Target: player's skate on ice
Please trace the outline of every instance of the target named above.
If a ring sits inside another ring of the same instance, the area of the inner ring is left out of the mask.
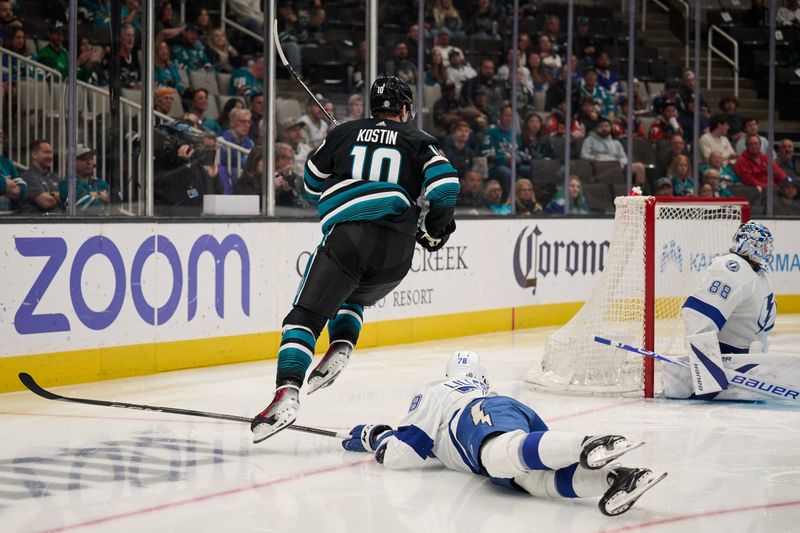
[[[493,483],[544,498],[577,498],[600,497],[599,508],[602,513],[611,516],[627,512],[641,496],[666,477],[666,472],[656,473],[646,468],[628,468],[612,461],[644,444],[630,441],[620,435],[588,436],[564,431],[552,431],[533,409],[510,397],[500,396],[489,389],[478,356],[473,352],[455,352],[447,367],[446,378],[430,381],[421,386],[413,397],[408,411],[396,430],[385,424],[355,426],[350,432],[351,438],[343,441],[343,447],[350,451],[374,452],[376,460],[387,468],[402,469],[420,466],[429,458],[435,458],[451,469],[488,477]]]

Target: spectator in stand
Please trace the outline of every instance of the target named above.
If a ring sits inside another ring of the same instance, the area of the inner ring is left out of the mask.
[[[440,51],[435,49],[431,51],[430,57],[430,61],[427,65],[425,71],[425,79],[424,81],[427,86],[443,85],[447,80],[447,73],[442,60],[442,56]]]
[[[446,29],[441,31],[436,35],[435,43],[431,51],[435,50],[439,50],[442,55],[445,68],[450,67],[450,61],[449,59],[452,52],[456,50],[463,54],[460,48],[453,46],[450,42],[451,33]]]
[[[700,164],[699,171],[701,175],[705,175],[706,171],[710,169],[717,171],[721,179],[727,181],[732,184],[739,184],[740,180],[733,170],[732,165],[725,164],[725,159],[721,152],[716,150],[712,150],[709,155],[708,162],[701,165]]]
[[[475,155],[477,151],[471,129],[466,121],[460,120],[453,124],[452,129],[452,133],[446,137],[443,143],[443,150],[450,162],[452,166],[456,169],[458,176],[462,177],[473,167]]]
[[[709,167],[702,173],[704,185],[710,185],[712,189],[712,197],[732,197],[733,194],[728,187],[730,183],[729,180],[722,180],[719,170]]]
[[[311,146],[304,142],[302,130],[303,124],[298,117],[292,117],[281,122],[279,132],[279,140],[282,142],[291,146],[294,152],[294,171],[296,174],[303,175],[306,162],[312,151]]]
[[[594,130],[592,130],[582,144],[580,158],[592,161],[615,161],[619,163],[620,167],[625,167],[628,163],[628,158],[620,142],[614,139],[611,135],[612,126],[610,120],[606,118],[600,118]],[[633,163],[633,171],[636,176],[634,179],[636,184],[640,184],[644,182],[644,167],[639,163]],[[616,170],[609,170],[608,172],[616,173]]]
[[[507,81],[510,79],[511,65],[512,67],[514,48],[509,48],[506,52],[505,63],[497,69],[496,78],[500,81]],[[517,70],[523,72],[524,83],[530,86],[530,72],[526,66],[518,64]],[[525,58],[521,55],[519,55],[519,62],[523,62]]]
[[[0,4],[0,41],[5,40],[5,33],[11,28],[18,27],[22,27],[22,22],[15,18],[11,3],[3,0]]]
[[[533,184],[529,179],[523,178],[517,178],[515,188],[515,210],[517,215],[526,216],[530,216],[542,211],[542,206],[537,202],[533,188]]]
[[[290,1],[280,1],[277,8],[278,33],[281,46],[288,61],[298,73],[302,72],[302,54],[299,42],[307,41],[307,36],[302,28],[300,24],[300,20]]]
[[[24,200],[28,195],[27,186],[24,180],[20,178],[19,172],[15,164],[7,157],[3,155],[0,149],[0,201],[0,211],[7,211],[11,209],[7,202],[11,201],[13,205],[17,205],[20,199]],[[3,134],[0,130],[0,147],[3,147]]]
[[[30,57],[31,55],[27,49],[26,36],[25,32],[21,26],[13,26],[5,31],[3,39],[3,47],[12,52],[25,57]],[[4,56],[4,68],[6,65],[6,60]]]
[[[405,82],[410,86],[416,85],[417,71],[416,64],[409,58],[407,42],[401,41],[395,44],[394,49],[393,58],[387,61],[384,65],[384,74],[388,76],[396,76]]]
[[[327,39],[324,33],[325,29],[326,12],[321,6],[315,6],[310,9],[307,23],[303,26],[303,32],[307,38],[301,43],[305,46],[322,46],[328,44]]]
[[[194,23],[198,30],[198,34],[201,41],[205,42],[210,39],[210,35],[214,28],[213,21],[207,8],[200,8],[195,16]]]
[[[790,139],[786,138],[779,141],[778,150],[776,160],[781,167],[788,176],[792,176],[796,178],[800,175],[800,164],[797,159],[794,158],[794,142]]]
[[[364,118],[364,98],[359,94],[352,94],[348,100],[348,115],[341,122],[347,122]]]
[[[247,29],[261,36],[261,30],[264,20],[264,15],[262,9],[262,0],[228,0],[227,4],[229,12],[232,14],[234,19]]]
[[[794,177],[789,176],[780,183],[780,187],[774,203],[774,215],[781,215],[800,216],[800,197],[798,197],[798,179]]]
[[[249,105],[248,107],[251,113],[251,117],[252,123],[249,135],[255,143],[260,144],[261,134],[261,123],[264,117],[264,95],[260,93],[253,93],[249,99]]]
[[[521,129],[522,153],[525,160],[555,159],[556,155],[544,129],[544,124],[540,116],[535,113],[530,113],[525,119]]]
[[[707,162],[712,151],[718,152],[722,155],[724,164],[729,164],[734,162],[736,158],[736,153],[727,137],[729,126],[727,115],[720,113],[712,116],[709,122],[709,129],[708,133],[704,134],[699,138],[698,143],[701,158],[701,162]]]
[[[463,109],[463,113],[467,121],[471,127],[482,135],[487,128],[499,121],[499,114],[489,107],[489,93],[487,89],[483,87],[479,87],[475,92],[472,99],[471,105]]]
[[[746,150],[738,158],[734,167],[734,171],[744,185],[756,186],[760,191],[767,186],[768,170],[768,157],[761,150],[761,142],[758,135],[749,135],[746,141]],[[773,160],[773,178],[775,184],[779,184],[786,176],[786,174],[777,162]]]
[[[657,96],[653,98],[652,105],[652,111],[656,114],[662,114],[665,107],[669,104],[673,104],[676,108],[678,110],[682,109],[682,105],[679,94],[679,88],[674,85],[674,82],[668,80],[665,85],[665,89],[660,92]],[[678,115],[676,112],[676,120]]]
[[[714,191],[712,186],[708,183],[703,183],[700,187],[698,193],[698,197],[703,198],[714,198]]]
[[[543,34],[550,38],[552,45],[552,51],[557,54],[560,54],[565,47],[563,36],[561,33],[560,19],[558,15],[552,14],[546,18],[543,30]]]
[[[690,70],[685,70],[683,76],[683,81],[679,91],[680,100],[679,111],[685,112],[688,108],[689,101],[693,99],[695,93],[696,79],[694,72]],[[710,109],[705,100],[702,94],[700,96],[700,114],[708,114]]]
[[[575,30],[573,45],[574,51],[580,62],[587,66],[593,66],[596,54],[599,49],[595,38],[589,33],[590,25],[588,17],[578,17]]]
[[[746,11],[745,11],[741,17],[743,24],[748,27],[761,27],[766,25],[767,17],[767,10],[764,0],[751,0],[751,7]]]
[[[177,65],[170,59],[170,48],[166,41],[161,41],[156,43],[154,61],[154,80],[157,85],[163,87],[170,87],[181,93],[186,90],[180,76]]]
[[[213,70],[217,72],[231,73],[241,66],[243,62],[236,48],[229,44],[225,32],[220,28],[213,28],[210,33],[206,46],[206,50],[209,62],[212,66]]]
[[[460,189],[456,205],[457,207],[476,208],[488,208],[486,198],[484,197],[483,184],[483,180],[479,172],[472,170],[468,170],[460,179]]]
[[[564,214],[567,201],[569,202],[569,214],[574,215],[584,215],[589,214],[589,208],[582,189],[582,182],[578,176],[574,175],[570,177],[568,185],[568,194],[565,193],[563,184],[559,186],[545,208],[545,212],[557,214]]]
[[[318,104],[312,97],[307,100],[306,113],[300,117],[300,121],[303,125],[303,140],[315,150],[324,140],[329,129],[329,124]],[[320,104],[326,105],[329,101],[320,94],[315,95]]]
[[[137,32],[141,32],[141,17],[139,0],[123,0],[123,4],[121,7],[121,15],[123,23],[131,24]]]
[[[552,76],[556,76],[562,65],[561,57],[553,49],[553,43],[550,37],[546,35],[540,35],[538,39],[538,52],[542,60],[542,63],[547,71]]]
[[[553,108],[552,112],[545,121],[544,126],[545,133],[551,136],[565,137],[566,133],[566,99],[564,99]],[[585,137],[585,128],[573,117],[571,128],[571,134],[573,138]]]
[[[416,63],[419,49],[419,25],[415,23],[409,26],[409,28],[404,38],[408,48],[408,57]],[[433,50],[426,50],[423,54],[423,61],[429,60],[430,52]]]
[[[171,46],[172,57],[181,67],[191,71],[211,67],[211,63],[206,52],[205,47],[199,39],[199,35],[197,27],[192,23],[187,23],[183,32],[177,43]]]
[[[627,136],[627,127],[628,101],[627,97],[623,95],[619,99],[620,112],[615,119],[612,126],[612,134],[615,139],[625,139]],[[633,134],[633,138],[645,138],[644,128],[640,120],[634,112],[633,117],[633,126],[632,130]]]
[[[235,71],[230,79],[228,93],[229,95],[249,97],[256,93],[264,93],[264,89],[262,80],[264,80],[264,64],[263,57],[260,56],[248,62],[247,66],[239,68]]]
[[[742,137],[746,135],[744,131],[745,118],[741,115],[737,113],[738,105],[738,99],[733,95],[722,98],[719,105],[721,112],[722,112],[728,115],[729,124],[728,137],[732,144],[734,144]]]
[[[107,181],[95,175],[95,151],[84,144],[77,144],[76,149],[76,159],[75,163],[76,175],[75,195],[76,201],[76,212],[80,215],[94,215],[107,214],[110,201],[110,188]],[[59,182],[60,207],[66,211],[69,205],[68,196],[69,181],[65,178]]]
[[[694,97],[690,97],[685,103],[685,108],[680,113],[678,120],[684,135],[688,143],[693,140],[694,130],[694,122],[695,102]],[[709,126],[709,120],[704,113],[700,112],[698,116],[699,122],[699,135],[701,136],[708,132]]]
[[[672,181],[674,196],[694,196],[694,181],[691,175],[691,164],[688,157],[684,155],[678,155],[673,160],[668,170],[669,177]]]
[[[35,60],[45,65],[58,71],[66,81],[69,68],[69,56],[67,50],[63,45],[64,35],[64,26],[60,21],[56,21],[48,30],[48,45],[39,50],[35,58]]]
[[[587,96],[585,96],[580,99],[575,119],[579,126],[578,137],[586,137],[590,132],[594,131],[601,118],[602,118],[597,111],[594,99]]]
[[[480,64],[479,71],[477,76],[464,82],[461,91],[461,96],[462,104],[467,105],[473,101],[474,93],[479,89],[485,89],[487,96],[487,106],[494,115],[498,115],[503,98],[502,87],[495,78],[495,63],[490,59],[483,59]]]
[[[516,105],[519,120],[521,120],[530,113],[535,112],[535,105],[534,94],[531,87],[524,80],[525,73],[521,68],[516,71],[517,82]],[[510,102],[512,98],[512,92],[513,86],[510,80],[506,80],[504,84],[504,101]]]
[[[745,135],[740,137],[735,146],[735,150],[738,155],[740,155],[746,150],[746,139],[751,136],[754,135],[759,138],[761,145],[761,152],[766,155],[769,148],[769,143],[768,139],[759,133],[759,126],[758,119],[754,118],[745,118],[744,131]]]
[[[169,46],[185,29],[174,19],[174,9],[171,0],[161,0],[156,9],[156,19],[154,23],[155,42],[167,41]]]
[[[650,100],[649,95],[642,94],[640,81],[636,78],[634,78],[633,83],[634,107],[634,113],[650,114],[651,105],[652,103]]]
[[[530,167],[520,164],[519,150],[521,149],[521,138],[518,132],[516,136],[516,147],[512,141],[511,125],[514,119],[510,105],[506,105],[502,109],[499,121],[485,131],[481,148],[481,155],[486,156],[489,166],[489,178],[497,181],[501,184],[503,191],[503,201],[510,195],[511,181],[511,166],[512,158],[517,158],[517,175],[530,175]],[[516,152],[511,151],[516,148]]]
[[[108,71],[109,67],[108,62],[105,57],[105,53],[103,48],[99,46],[96,47],[92,45],[88,38],[81,38],[79,46],[79,54],[76,61],[77,67],[77,78],[92,85],[104,87],[108,85]]]
[[[584,71],[584,77],[583,82],[580,87],[579,93],[581,97],[589,97],[593,99],[595,109],[599,115],[605,118],[613,119],[615,111],[615,107],[612,99],[606,91],[602,87],[598,85],[598,76],[596,70],[592,68],[589,68]]]
[[[141,84],[141,69],[136,46],[136,29],[130,24],[123,24],[121,28],[120,45],[120,51],[119,53],[121,58],[120,67],[121,86],[128,88],[140,88]]]
[[[650,130],[647,134],[647,138],[654,142],[671,138],[674,134],[683,135],[683,130],[678,122],[678,109],[673,102],[666,102],[658,119],[650,126]]]
[[[674,196],[673,185],[672,180],[668,177],[662,177],[656,180],[655,187],[655,196],[660,197],[670,197]]]
[[[59,189],[59,179],[51,170],[53,159],[53,152],[52,145],[46,140],[35,140],[30,146],[29,150],[30,156],[30,168],[21,175],[21,179],[27,184],[28,194],[26,201],[20,201],[20,214],[35,214],[54,215],[61,214],[60,206],[61,200]]]
[[[530,36],[526,33],[519,33],[518,46],[518,57],[520,66],[527,66],[527,58],[529,54],[533,51]]]
[[[450,51],[449,62],[446,72],[447,81],[453,81],[456,91],[456,98],[460,95],[463,83],[468,80],[476,77],[477,73],[473,67],[466,61],[460,49],[454,48]]]
[[[549,88],[554,82],[553,76],[545,69],[540,56],[537,52],[533,52],[528,55],[528,68],[530,73],[532,88],[534,93],[543,92],[547,92]]]
[[[465,33],[471,38],[475,40],[488,39],[500,41],[501,37],[497,30],[498,22],[498,16],[491,3],[491,0],[475,0],[475,5],[470,19],[467,23],[464,29]]]
[[[463,31],[464,23],[459,11],[453,4],[453,0],[434,0],[433,13],[435,28],[437,29],[440,36],[445,32],[451,34],[455,37],[462,38],[466,36],[465,32]],[[447,53],[443,53],[443,57],[447,57]]]
[[[493,178],[486,181],[484,192],[484,198],[487,206],[494,215],[507,215],[511,214],[511,206],[503,198],[503,190],[499,182]]]
[[[286,207],[302,207],[302,201],[296,187],[298,180],[302,183],[302,178],[294,172],[294,153],[292,147],[284,143],[277,142],[275,146],[275,176],[273,182],[275,193],[275,205]],[[235,194],[245,194],[262,196],[262,177],[264,169],[263,151],[261,146],[256,146],[250,153],[234,189]]]
[[[796,27],[800,26],[800,7],[798,4],[798,0],[786,0],[786,6],[778,8],[776,15],[776,23],[780,26],[792,26]]]
[[[159,87],[155,89],[154,100],[154,110],[167,116],[171,112],[174,101],[175,90],[171,87]]]
[[[662,176],[666,176],[673,159],[679,155],[689,155],[686,143],[682,135],[678,134],[674,134],[669,140],[667,152],[663,150],[664,141],[657,142],[657,163],[658,175]]]
[[[458,99],[456,97],[456,85],[450,79],[442,87],[442,91],[441,98],[434,103],[433,108],[433,117],[434,125],[439,131],[443,135],[451,129],[452,125],[465,119],[464,113],[460,107]]]
[[[237,98],[232,98],[227,100],[217,119],[218,124],[223,131],[227,130],[231,127],[230,120],[230,113],[235,109],[244,109],[245,107],[243,101]],[[255,121],[255,119],[251,114],[251,120]],[[252,132],[249,136],[253,139]]]
[[[603,88],[614,101],[620,95],[621,91],[620,83],[621,79],[618,73],[611,70],[611,60],[609,54],[605,51],[598,54],[596,64],[596,73],[598,78],[597,82],[599,86]]]
[[[208,108],[208,91],[203,88],[196,89],[189,87],[183,92],[183,104],[184,110],[193,113],[197,116],[197,122],[201,127],[218,135],[222,135],[222,130],[216,120],[204,115]]]
[[[252,119],[250,111],[245,109],[235,109],[230,112],[229,119],[230,127],[221,134],[220,139],[249,151],[255,146],[249,135]],[[241,169],[247,161],[247,155],[237,151],[228,151],[223,144],[219,157],[219,176],[223,189],[223,194],[233,194],[233,189]]]

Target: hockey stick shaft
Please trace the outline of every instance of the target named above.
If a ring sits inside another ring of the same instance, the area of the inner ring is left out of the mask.
[[[769,382],[757,377],[751,376],[726,368],[725,373],[730,377],[729,381],[731,385],[760,394],[773,399],[788,400],[800,403],[800,391],[795,388]],[[620,342],[613,341],[596,335],[593,339],[599,343],[676,365],[690,368],[689,362],[673,359],[667,356]]]
[[[276,18],[273,22],[273,38],[277,52],[280,58],[282,64],[303,88],[324,113],[329,121],[335,126],[339,126],[339,123],[325,108],[313,93],[302,80],[299,75],[294,69],[288,61],[282,49],[280,42],[278,28],[278,21]]]
[[[70,397],[62,396],[47,390],[38,384],[30,374],[22,372],[19,376],[20,381],[29,390],[40,397],[50,400],[106,407],[111,407],[158,412],[181,415],[239,422],[250,424],[253,418],[242,416],[202,411],[150,405]],[[351,437],[348,433],[342,433],[294,424],[287,427],[292,430],[340,439],[347,439]]]

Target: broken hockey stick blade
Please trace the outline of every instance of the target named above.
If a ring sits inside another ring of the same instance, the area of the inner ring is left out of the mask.
[[[91,399],[78,398],[62,396],[52,392],[40,386],[30,374],[23,372],[19,374],[19,379],[26,388],[35,394],[45,399],[72,403],[76,403],[106,407],[112,407],[139,410],[160,412],[172,414],[238,422],[250,424],[253,418],[242,416],[177,408]],[[345,440],[352,437],[347,433],[343,433],[293,424],[286,429],[313,434]]]
[[[282,49],[280,42],[278,28],[278,20],[274,18],[273,25],[273,38],[277,53],[278,53],[281,63],[298,82],[323,112],[327,118],[334,126],[338,126],[339,122],[332,116],[302,80],[297,72],[296,72],[287,59]]]
[[[774,400],[791,401],[795,403],[800,403],[800,389],[770,382],[757,377],[748,375],[726,368],[725,372],[728,376],[730,385],[757,393]],[[594,336],[594,340],[599,343],[669,363],[690,368],[689,363],[647,350],[598,336]]]

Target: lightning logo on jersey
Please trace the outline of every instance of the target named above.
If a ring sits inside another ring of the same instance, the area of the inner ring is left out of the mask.
[[[774,327],[775,319],[777,313],[776,311],[777,305],[774,299],[774,294],[771,293],[764,299],[758,320],[759,332],[768,332]]]
[[[483,423],[489,426],[493,426],[492,420],[490,415],[486,413],[482,410],[482,402],[478,402],[472,407],[470,412],[473,422],[476,426]]]

